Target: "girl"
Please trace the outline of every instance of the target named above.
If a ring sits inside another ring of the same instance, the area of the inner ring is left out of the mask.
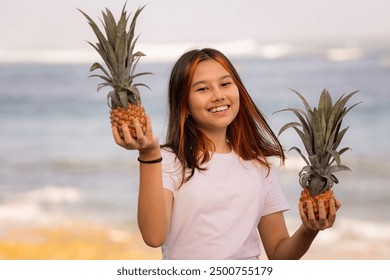
[[[285,222],[283,212],[289,207],[276,180],[267,157],[278,156],[283,163],[285,158],[282,147],[277,138],[271,130],[262,114],[253,102],[231,62],[219,51],[207,48],[200,50],[193,50],[183,54],[175,64],[170,77],[168,97],[169,101],[169,120],[166,144],[160,147],[158,139],[154,137],[150,117],[147,121],[147,132],[143,133],[138,123],[135,124],[137,136],[135,140],[124,128],[124,139],[120,137],[116,128],[113,128],[114,139],[118,145],[130,150],[139,149],[140,173],[140,185],[138,203],[138,224],[144,240],[149,246],[156,247],[162,246],[163,259],[258,259],[260,255],[260,238],[269,259],[299,259],[305,254],[319,231],[331,227],[335,220],[337,210],[340,206],[339,201],[331,201],[330,214],[326,217],[323,204],[320,204],[320,218],[316,220],[310,204],[308,216],[304,214],[301,203],[299,207],[302,224],[290,238]]]

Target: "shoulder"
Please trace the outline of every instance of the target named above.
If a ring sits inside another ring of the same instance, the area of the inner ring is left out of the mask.
[[[163,169],[171,169],[176,166],[180,166],[181,165],[179,160],[176,155],[171,148],[167,147],[162,147],[161,150],[161,156],[163,159],[163,163],[162,161],[163,167]]]
[[[270,173],[273,173],[272,168],[273,167],[268,167],[264,164],[263,164],[258,161],[254,159],[248,160],[246,160],[241,157],[236,153],[235,154],[236,158],[245,169],[250,169],[256,171],[256,172],[260,179],[266,179]]]
[[[170,160],[176,158],[176,155],[171,148],[167,147],[161,147],[161,155],[164,160],[166,159]]]
[[[269,190],[275,187],[279,188],[280,186],[276,173],[275,167],[273,165],[267,166],[255,160],[245,160],[241,158],[240,159],[241,164],[245,169],[250,170],[252,170],[253,176],[256,176],[257,180],[259,180],[265,188],[265,190]]]
[[[180,186],[181,178],[182,178],[181,174],[182,168],[181,164],[176,155],[172,150],[172,149],[166,147],[162,147],[161,150],[161,157],[163,158],[162,165],[162,170],[163,184],[164,188],[170,190],[173,194],[177,188]]]

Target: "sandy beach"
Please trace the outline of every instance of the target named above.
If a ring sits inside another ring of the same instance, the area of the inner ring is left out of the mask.
[[[161,253],[160,249],[150,248],[143,243],[141,237],[138,233],[133,233],[118,229],[106,228],[96,225],[87,224],[79,222],[67,222],[62,226],[48,227],[15,228],[0,236],[0,259],[5,260],[134,260],[161,259]]]
[[[83,222],[69,221],[60,226],[46,227],[16,227],[0,234],[0,259],[5,260],[158,260],[162,258],[160,249],[151,248],[144,244],[139,232],[130,232],[122,229],[112,228],[105,228],[99,225],[87,224]],[[390,241],[373,240],[368,238],[364,239],[358,236],[342,236],[335,230],[330,232],[321,232],[308,252],[302,259],[307,260],[377,260],[390,259]],[[260,259],[267,259],[264,255]]]

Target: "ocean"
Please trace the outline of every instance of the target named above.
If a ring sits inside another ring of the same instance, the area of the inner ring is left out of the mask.
[[[108,89],[95,92],[100,79],[88,78],[90,64],[74,64],[10,63],[0,65],[0,237],[12,228],[21,227],[51,226],[76,220],[137,232],[136,217],[138,186],[138,173],[137,152],[125,150],[116,145],[112,137],[106,96]],[[341,59],[334,56],[308,55],[300,54],[269,59],[260,56],[230,57],[252,97],[276,133],[287,122],[295,120],[294,115],[287,112],[272,114],[287,107],[303,108],[299,98],[290,89],[299,90],[314,106],[323,89],[327,88],[335,101],[341,94],[359,90],[350,101],[350,105],[360,102],[346,117],[344,125],[350,127],[341,145],[351,147],[341,160],[353,171],[339,174],[340,183],[334,186],[335,193],[342,203],[335,226],[318,237],[322,243],[341,241],[338,250],[348,250],[348,246],[360,244],[359,250],[366,251],[374,246],[390,248],[390,150],[389,146],[390,134],[390,47],[379,52],[365,52],[363,56]],[[150,71],[155,74],[138,79],[150,86],[152,90],[142,89],[144,107],[151,116],[155,132],[163,143],[167,123],[166,92],[172,61],[141,61],[137,71]],[[286,216],[289,229],[292,233],[299,224],[297,205],[300,192],[298,173],[303,164],[295,152],[289,152],[285,167],[279,168],[276,162],[278,177],[291,207]],[[281,135],[280,140],[284,147],[301,146],[300,139],[291,131]],[[377,258],[390,258],[390,253],[385,253]]]

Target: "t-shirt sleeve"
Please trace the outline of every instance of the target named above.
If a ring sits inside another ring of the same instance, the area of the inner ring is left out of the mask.
[[[283,211],[289,210],[291,208],[290,207],[283,193],[279,183],[272,168],[271,167],[269,175],[264,180],[266,192],[266,199],[265,197],[263,216],[273,213]]]
[[[163,149],[162,148],[161,153],[163,159],[162,166],[162,172],[163,186],[164,188],[170,190],[173,194],[180,184],[181,177],[180,175],[181,167],[179,162],[176,158],[175,154],[173,152]]]

